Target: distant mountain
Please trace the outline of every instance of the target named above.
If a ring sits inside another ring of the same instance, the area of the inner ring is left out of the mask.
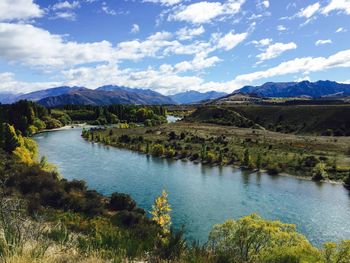
[[[22,95],[17,97],[16,100],[25,100],[38,101],[44,98],[55,96],[57,96],[71,92],[82,90],[86,90],[86,88],[82,87],[78,87],[60,86],[62,87],[58,87],[42,90],[33,92],[25,94]]]
[[[173,104],[175,103],[171,98],[161,94],[157,92],[150,89],[132,88],[120,86],[111,85],[107,85],[98,88],[97,91],[101,91],[120,92],[124,92],[133,93],[143,97],[144,99],[148,101],[147,105],[148,104]]]
[[[350,84],[344,84],[331,81],[319,81],[315,82],[304,81],[300,82],[268,82],[260,86],[246,86],[236,91],[232,94],[242,93],[240,94],[252,94],[263,97],[309,97],[313,98],[332,97],[341,97],[350,96]]]
[[[197,103],[202,101],[206,101],[216,99],[220,97],[227,95],[226,93],[222,92],[211,91],[204,93],[203,93],[196,91],[192,90],[188,91],[168,96],[177,103],[180,104],[190,104]]]
[[[14,102],[19,95],[20,94],[16,94],[8,92],[0,92],[0,103],[3,104],[9,104]]]
[[[174,104],[174,102],[169,98],[156,92],[150,91],[141,92],[137,90],[133,89],[130,91],[126,89],[107,87],[102,87],[96,90],[85,89],[71,90],[67,93],[56,96],[47,97],[40,100],[37,102],[40,104],[47,107],[55,107],[69,104],[76,105],[100,105],[123,104],[155,105],[168,104]]]

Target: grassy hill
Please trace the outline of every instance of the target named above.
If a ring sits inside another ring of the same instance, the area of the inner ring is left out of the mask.
[[[230,106],[230,108],[245,117],[270,130],[287,133],[312,134],[322,135],[349,136],[350,134],[350,105],[299,105],[291,106],[245,105]]]

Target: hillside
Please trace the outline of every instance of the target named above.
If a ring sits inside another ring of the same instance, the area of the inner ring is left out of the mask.
[[[186,121],[190,121],[208,123],[231,126],[247,128],[250,127],[256,127],[255,123],[247,118],[243,116],[235,111],[228,108],[214,107],[212,106],[208,107],[202,106],[204,107],[200,107],[190,115],[185,118]]]
[[[344,136],[342,135],[350,136],[350,105],[307,105],[285,106],[263,105],[237,105],[230,108],[245,117],[264,127],[269,130],[287,133],[310,134]]]
[[[74,105],[100,105],[123,104],[129,104],[150,105],[171,104],[174,102],[167,97],[155,92],[152,94],[145,94],[136,92],[132,92],[125,90],[120,90],[110,91],[98,90],[82,89],[80,90],[74,90],[62,95],[44,98],[38,101],[38,103],[44,106],[49,107],[54,107],[71,104]]]
[[[313,98],[330,97],[341,97],[350,96],[350,84],[345,84],[339,83],[332,81],[319,81],[315,82],[303,81],[301,82],[268,82],[260,86],[246,86],[234,92],[233,94],[239,93],[246,94],[253,94],[262,97],[309,97]]]
[[[191,90],[189,91],[188,91],[168,96],[177,103],[180,104],[190,104],[197,103],[203,101],[211,100],[219,98],[224,96],[228,94],[221,92],[211,91],[203,93],[197,91]]]
[[[57,87],[33,92],[25,94],[22,95],[17,97],[16,100],[23,100],[38,101],[44,98],[54,96],[58,96],[64,94],[65,94],[76,91],[85,90],[87,89],[83,87],[78,87],[60,86],[62,87]]]

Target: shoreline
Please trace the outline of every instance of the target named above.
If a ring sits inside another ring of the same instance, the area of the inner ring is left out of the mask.
[[[38,133],[33,134],[33,136],[38,134],[48,132],[52,132],[66,130],[82,127],[87,125],[87,123],[81,123],[77,124],[67,125],[57,128],[49,129],[44,129],[37,132]]]
[[[107,144],[100,142],[94,142],[90,141],[85,138],[82,138],[88,142],[93,143],[97,143],[106,146],[113,147],[119,149],[123,149],[135,152],[141,154],[157,158],[172,160],[177,161],[188,161],[194,164],[197,164],[206,165],[210,167],[231,167],[243,170],[246,170],[255,173],[259,172],[264,173],[270,176],[280,176],[289,177],[301,180],[310,181],[316,183],[326,183],[336,185],[341,185],[345,186],[344,182],[340,181],[328,180],[330,179],[317,181],[311,179],[311,177],[307,177],[299,175],[295,175],[284,172],[273,175],[268,174],[267,170],[263,169],[255,169],[253,170],[246,167],[232,164],[226,164],[222,165],[215,163],[210,164],[205,162],[203,162],[196,160],[191,160],[187,158],[182,159],[180,158],[172,157],[168,157],[164,155],[160,156],[154,156],[151,154],[142,152],[142,151],[135,150],[125,147],[120,147],[113,145]]]

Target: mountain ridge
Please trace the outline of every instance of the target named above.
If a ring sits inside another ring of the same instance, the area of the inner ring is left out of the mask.
[[[198,103],[202,101],[206,101],[216,99],[224,96],[228,94],[224,92],[209,91],[204,93],[192,90],[187,90],[189,91],[174,94],[169,96],[171,99],[180,104],[189,104]]]
[[[320,98],[337,94],[337,96],[350,96],[350,84],[340,83],[333,81],[326,80],[324,81],[320,80],[315,82],[306,81],[296,82],[267,82],[262,85],[258,86],[245,86],[242,88],[233,92],[232,95],[239,93],[244,94],[250,94],[262,97],[303,97]]]

